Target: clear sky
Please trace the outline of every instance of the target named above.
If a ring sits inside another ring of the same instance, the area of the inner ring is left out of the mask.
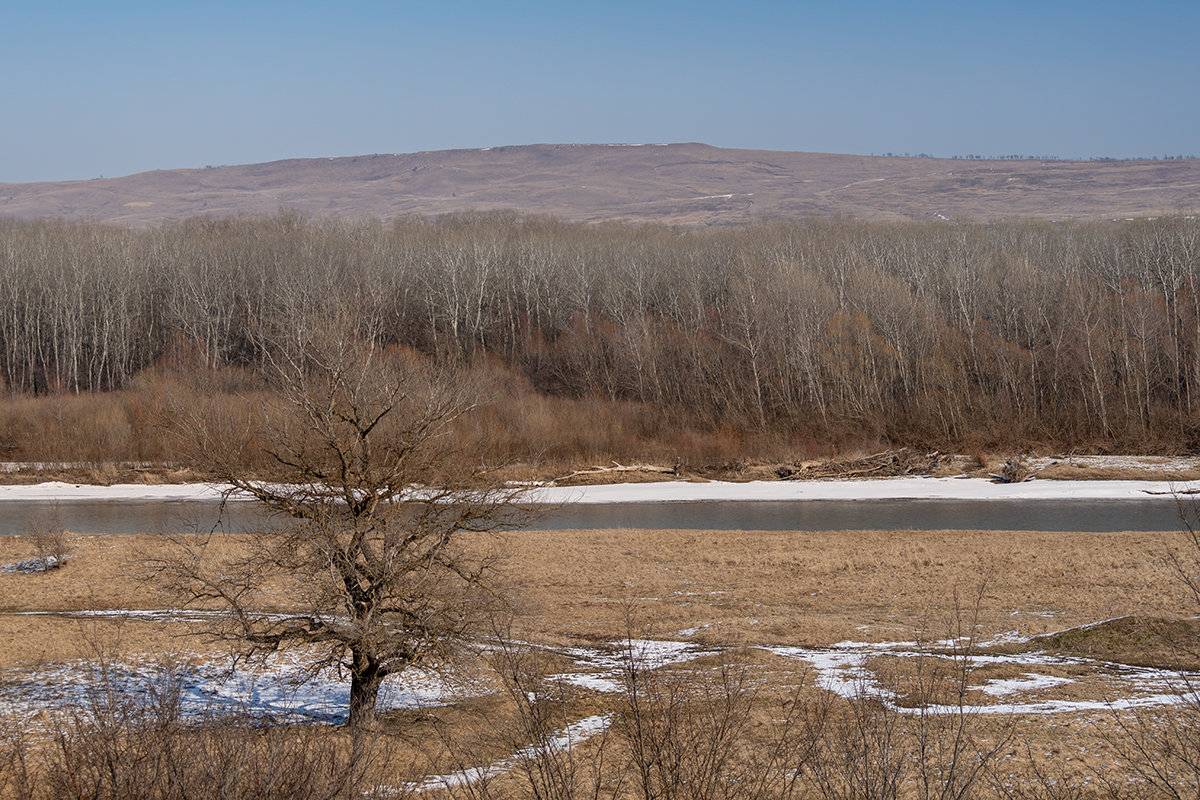
[[[703,142],[717,146],[845,153],[1020,154],[1071,157],[1200,154],[1200,2],[1193,0],[994,2],[809,2],[800,0],[547,2],[543,0],[408,2],[210,2],[12,0],[0,15],[0,182],[112,177],[151,169],[260,162],[269,160],[549,142]]]

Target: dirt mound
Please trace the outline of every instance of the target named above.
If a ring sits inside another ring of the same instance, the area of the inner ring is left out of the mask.
[[[1126,616],[1034,637],[1027,642],[1029,647],[1067,655],[1086,656],[1131,665],[1193,670],[1200,669],[1200,619],[1168,619],[1153,617]]]

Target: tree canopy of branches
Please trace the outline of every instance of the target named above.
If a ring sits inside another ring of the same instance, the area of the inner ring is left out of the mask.
[[[505,528],[523,517],[514,492],[488,483],[464,453],[455,452],[446,428],[465,407],[464,392],[452,379],[422,370],[398,353],[381,350],[346,335],[332,335],[271,348],[268,355],[279,391],[278,399],[253,411],[251,428],[234,437],[200,417],[185,423],[199,465],[240,494],[288,521],[280,531],[261,533],[239,547],[215,546],[213,537],[178,540],[174,555],[158,563],[160,578],[191,602],[226,609],[229,613],[214,631],[256,656],[291,647],[308,656],[312,670],[334,669],[350,677],[350,724],[371,724],[382,679],[417,663],[444,665],[479,632],[478,626],[502,600],[488,583],[488,549],[467,534]],[[261,446],[257,461],[271,466],[254,480],[243,473],[243,464],[256,459],[240,450]]]
[[[1046,223],[1037,221],[876,223],[815,219],[700,231],[612,225],[586,226],[494,212],[391,223],[308,220],[287,213],[274,218],[198,219],[137,232],[84,224],[0,222],[0,381],[13,394],[119,389],[145,368],[183,364],[210,369],[232,364],[270,373],[269,357],[253,335],[261,320],[286,328],[316,305],[353,299],[361,319],[377,326],[380,344],[410,348],[441,364],[487,359],[520,374],[542,393],[652,404],[691,426],[786,431],[819,439],[859,438],[949,446],[997,440],[1109,448],[1167,445],[1200,448],[1200,221],[1186,215],[1149,220]]]

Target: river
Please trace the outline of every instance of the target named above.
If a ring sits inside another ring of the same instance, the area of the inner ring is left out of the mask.
[[[1023,499],[753,500],[722,500],[679,502],[620,502],[567,504],[547,511],[527,526],[532,529],[601,528],[759,530],[952,530],[961,529],[1107,532],[1124,530],[1169,531],[1182,528],[1178,506],[1172,497],[1149,497],[1142,499]],[[57,524],[74,533],[103,533],[114,534],[196,532],[217,529],[243,532],[258,529],[270,522],[248,501],[228,502],[223,518],[218,503],[210,500],[6,500],[0,501],[0,535],[26,534],[37,524]]]

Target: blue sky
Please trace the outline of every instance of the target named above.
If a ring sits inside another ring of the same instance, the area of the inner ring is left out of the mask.
[[[541,142],[704,142],[718,146],[846,153],[1025,154],[1071,157],[1200,154],[1200,3],[1194,2],[845,2],[564,2],[261,2],[70,2],[15,0],[0,16],[0,182],[111,177],[150,169]]]

